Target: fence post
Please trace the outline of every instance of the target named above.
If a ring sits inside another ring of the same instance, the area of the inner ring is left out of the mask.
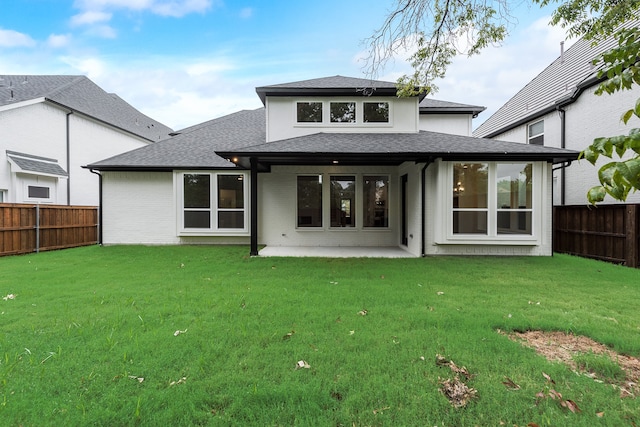
[[[637,205],[627,204],[625,211],[625,229],[626,233],[625,240],[625,253],[626,265],[629,267],[638,268],[638,240],[640,236],[638,230],[640,226],[637,220],[638,217],[637,212]]]
[[[40,227],[40,209],[39,204],[36,204],[36,215],[35,222],[36,242],[36,253],[39,253],[40,241],[40,237],[39,233]]]

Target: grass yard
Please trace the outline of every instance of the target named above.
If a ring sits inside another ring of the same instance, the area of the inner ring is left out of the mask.
[[[134,426],[248,425],[271,426],[633,426],[640,425],[640,397],[621,398],[620,383],[639,395],[640,389],[629,386],[614,360],[592,352],[576,354],[576,365],[593,372],[576,372],[565,363],[552,362],[506,335],[512,331],[559,331],[588,337],[623,355],[640,356],[640,270],[561,255],[548,258],[317,259],[290,258],[249,258],[247,247],[102,247],[98,246],[0,259],[0,421],[0,425],[12,426]],[[445,393],[454,390],[466,394],[456,407]]]

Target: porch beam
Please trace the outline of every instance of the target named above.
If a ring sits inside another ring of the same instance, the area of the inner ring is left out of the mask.
[[[250,206],[251,204],[250,213],[250,256],[258,256],[258,162],[256,157],[250,157],[250,166],[251,170],[250,175]]]

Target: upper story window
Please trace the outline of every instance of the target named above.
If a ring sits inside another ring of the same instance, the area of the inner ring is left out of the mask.
[[[366,123],[389,123],[389,102],[363,102],[363,121]]]
[[[544,145],[544,119],[534,123],[528,126],[528,143],[536,145]]]
[[[330,121],[333,123],[356,123],[356,102],[330,102]]]
[[[323,106],[322,102],[299,102],[296,104],[297,118],[297,122],[302,123],[318,123],[322,122],[323,114]]]

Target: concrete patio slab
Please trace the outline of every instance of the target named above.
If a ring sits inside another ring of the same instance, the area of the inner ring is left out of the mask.
[[[359,257],[372,258],[415,258],[416,256],[399,247],[310,247],[306,246],[302,247],[268,246],[259,251],[259,256],[274,257],[315,257],[338,258],[355,258]]]

